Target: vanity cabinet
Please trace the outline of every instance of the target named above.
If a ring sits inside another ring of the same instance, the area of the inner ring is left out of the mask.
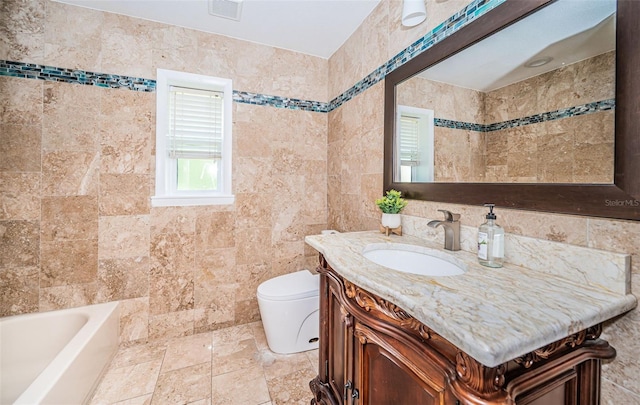
[[[615,357],[615,351],[607,342],[598,338],[601,330],[600,326],[587,329],[496,367],[485,367],[397,306],[353,284],[336,273],[320,255],[320,332],[319,375],[309,383],[313,394],[312,405],[367,405],[494,404],[549,405],[560,404],[587,405],[599,403],[600,361]]]

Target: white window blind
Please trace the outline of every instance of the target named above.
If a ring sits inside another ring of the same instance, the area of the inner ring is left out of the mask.
[[[170,158],[220,159],[222,155],[223,119],[223,92],[202,90],[174,86],[170,86],[169,105],[169,125],[167,150]]]
[[[401,166],[420,166],[419,157],[419,128],[420,118],[406,115],[401,115],[400,120],[400,129],[399,146]]]

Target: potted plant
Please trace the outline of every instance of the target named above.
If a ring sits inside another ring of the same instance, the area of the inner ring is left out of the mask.
[[[375,200],[376,205],[382,210],[382,226],[390,228],[390,229],[397,228],[401,225],[401,220],[400,213],[407,204],[407,201],[401,198],[401,192],[392,189],[386,192],[386,195],[379,199]]]

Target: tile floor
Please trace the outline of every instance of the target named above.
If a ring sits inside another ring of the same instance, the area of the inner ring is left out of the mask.
[[[317,374],[318,350],[288,355],[279,355],[271,352],[268,348],[261,322],[255,322],[250,324],[237,326],[210,332],[158,342],[122,348],[118,351],[90,401],[90,405],[103,404],[131,405],[154,404],[235,405],[284,405],[309,404],[312,397],[308,384]]]

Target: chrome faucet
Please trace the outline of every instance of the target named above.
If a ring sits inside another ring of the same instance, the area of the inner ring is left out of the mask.
[[[444,221],[434,220],[429,222],[428,226],[435,228],[441,225],[444,229],[445,233],[445,240],[444,249],[449,250],[456,251],[460,250],[460,214],[455,213],[445,210],[437,210],[444,213],[445,219]]]

